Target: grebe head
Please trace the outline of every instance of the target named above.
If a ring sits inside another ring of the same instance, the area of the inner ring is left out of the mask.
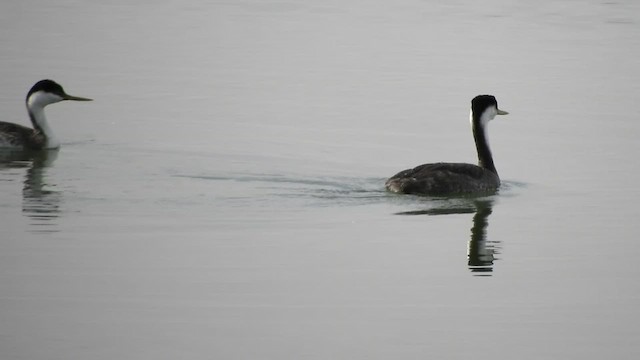
[[[92,101],[92,99],[74,96],[65,93],[61,85],[51,80],[41,80],[36,83],[29,91],[26,98],[27,107],[30,109],[39,108],[43,108],[48,105],[51,104],[66,100],[83,101]]]
[[[497,115],[505,115],[509,113],[499,109],[496,98],[491,95],[479,95],[472,99],[471,106],[471,116],[470,116],[472,124],[476,121],[479,121],[481,125],[485,125]]]

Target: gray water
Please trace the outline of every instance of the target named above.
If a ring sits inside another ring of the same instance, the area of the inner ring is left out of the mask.
[[[639,215],[640,149],[637,105],[640,94],[640,4],[634,1],[321,1],[26,1],[0,3],[1,120],[28,124],[23,100],[30,85],[43,78],[58,80],[69,94],[94,98],[94,103],[61,103],[46,108],[49,119],[62,143],[62,149],[32,156],[2,153],[0,168],[0,359],[634,359],[640,357]],[[510,114],[491,123],[491,144],[503,186],[498,195],[474,199],[439,199],[387,194],[383,182],[395,172],[430,161],[475,162],[475,150],[468,124],[469,100],[479,93],[492,93]]]

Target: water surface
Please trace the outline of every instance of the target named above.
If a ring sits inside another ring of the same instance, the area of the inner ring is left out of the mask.
[[[637,236],[640,130],[635,113],[640,87],[637,59],[640,52],[640,7],[633,1],[596,2],[546,1],[528,4],[496,0],[488,2],[280,1],[50,2],[31,0],[0,5],[3,80],[0,95],[3,120],[27,124],[23,98],[31,85],[44,77],[59,81],[69,93],[96,99],[91,103],[62,103],[47,107],[47,115],[63,145],[60,150],[37,154],[2,154],[0,161],[0,354],[7,359],[199,359],[416,359],[420,358],[565,359],[637,358],[640,354],[637,304],[640,299]],[[476,161],[468,122],[469,100],[479,93],[492,93],[509,115],[492,122],[490,132],[495,161],[504,183],[498,195],[474,199],[448,199],[386,194],[383,180],[399,171],[429,161]]]

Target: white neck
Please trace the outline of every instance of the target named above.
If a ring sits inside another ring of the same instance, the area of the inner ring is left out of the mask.
[[[34,128],[42,132],[45,137],[46,141],[45,148],[49,149],[53,149],[58,148],[60,144],[54,133],[49,125],[44,112],[44,108],[33,108],[28,111],[34,124]]]
[[[46,139],[45,148],[50,149],[58,148],[60,144],[48,123],[45,115],[44,108],[47,104],[58,102],[62,100],[62,98],[56,95],[38,92],[30,96],[27,101],[27,108],[32,122],[35,129],[42,132]]]

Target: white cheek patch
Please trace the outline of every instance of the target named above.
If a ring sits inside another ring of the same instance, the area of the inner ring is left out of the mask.
[[[37,107],[42,108],[50,104],[59,102],[65,99],[55,94],[39,91],[30,95],[28,99],[27,104],[31,109]]]
[[[494,119],[497,114],[497,108],[494,106],[489,106],[483,113],[480,118],[480,122],[481,122],[483,126],[486,126],[489,122],[490,121]]]
[[[493,106],[492,106],[488,108],[481,114],[480,119],[480,124],[484,127],[486,127],[490,120],[491,121],[497,114],[497,108]],[[470,123],[473,127],[473,111],[471,110],[469,115]]]

